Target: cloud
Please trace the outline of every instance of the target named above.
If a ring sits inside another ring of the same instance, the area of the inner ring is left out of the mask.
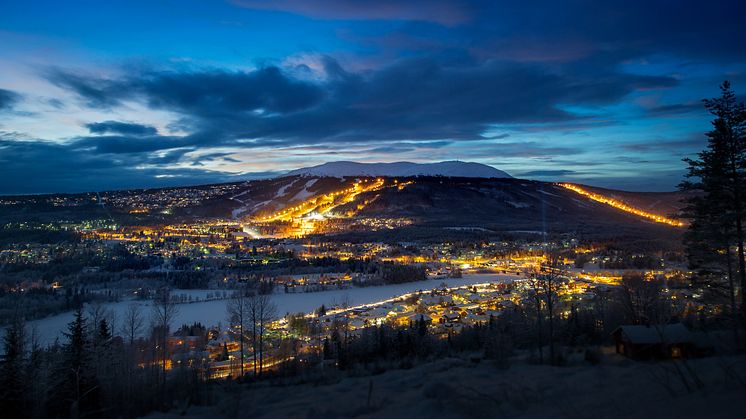
[[[239,163],[242,161],[232,157],[235,153],[225,152],[219,152],[215,153],[210,153],[201,155],[191,163],[191,166],[197,166],[201,167],[206,165],[204,164],[207,163],[217,161]]]
[[[563,176],[572,175],[576,173],[576,171],[572,170],[558,169],[560,170],[552,170],[548,169],[546,170],[536,170],[524,172],[519,173],[521,176],[530,177],[558,177]]]
[[[288,113],[307,108],[320,100],[323,93],[316,85],[288,77],[279,68],[270,66],[253,71],[246,72],[217,69],[194,72],[160,71],[142,71],[134,77],[116,78],[106,78],[88,77],[56,69],[47,72],[48,80],[58,86],[74,92],[86,101],[89,107],[106,109],[120,105],[125,100],[145,100],[149,106],[154,108],[169,109],[191,115],[219,118],[227,111],[233,112]]]
[[[550,70],[541,66],[495,61],[453,64],[429,58],[403,59],[376,71],[360,73],[347,72],[336,60],[324,57],[326,79],[315,81],[296,78],[277,67],[270,66],[251,71],[229,71],[206,69],[191,71],[146,71],[119,78],[86,77],[57,69],[50,72],[52,82],[73,92],[92,108],[108,108],[126,101],[138,101],[153,109],[166,110],[181,116],[177,125],[190,134],[177,141],[173,138],[165,140],[178,146],[233,145],[255,147],[350,142],[460,140],[467,141],[484,139],[484,132],[495,125],[582,121],[589,119],[562,109],[562,105],[594,106],[613,103],[637,90],[675,86],[676,81],[669,77],[634,75],[611,70],[603,74],[579,75]]]
[[[121,104],[120,100],[117,95],[112,94],[112,83],[107,79],[91,77],[62,71],[60,69],[52,68],[44,72],[43,76],[54,85],[77,93],[78,95],[86,100],[86,105],[92,108],[107,109]]]
[[[127,122],[111,121],[105,121],[103,122],[89,123],[85,125],[92,134],[116,134],[140,136],[151,135],[157,134],[157,129],[151,126]]]
[[[489,143],[485,144],[479,144],[474,147],[470,147],[460,151],[465,158],[474,159],[482,159],[491,158],[495,156],[515,158],[535,158],[539,157],[552,158],[559,156],[572,156],[581,154],[587,151],[582,147],[575,147],[567,145],[549,144],[533,141],[527,141],[523,142],[513,142],[493,144]]]
[[[666,105],[658,105],[645,109],[645,111],[648,115],[657,117],[666,116],[682,115],[698,113],[703,114],[708,113],[701,102],[689,102],[687,103],[681,103]]]
[[[702,134],[697,135],[693,135],[689,138],[677,140],[665,140],[656,138],[643,142],[637,142],[625,144],[620,147],[625,150],[638,152],[661,151],[668,151],[680,154],[690,153],[694,150],[702,150],[706,145],[706,137]]]
[[[360,20],[417,20],[433,22],[449,26],[463,23],[471,18],[473,11],[466,2],[459,3],[447,0],[410,0],[406,1],[390,0],[369,1],[365,0],[317,0],[312,2],[301,0],[275,0],[270,2],[261,0],[234,0],[233,3],[243,7],[262,10],[269,10],[289,12],[314,18],[329,19]]]
[[[124,135],[108,135],[104,136],[89,136],[77,137],[67,142],[67,146],[77,150],[100,154],[117,154],[150,152],[180,148],[188,148],[193,149],[195,142],[188,136],[171,136],[151,135],[147,136],[135,135],[130,136]]]
[[[67,192],[79,192],[114,189],[170,186],[224,182],[244,179],[235,174],[211,170],[175,167],[171,168],[162,166],[174,162],[184,154],[180,151],[167,152],[161,156],[147,153],[120,155],[90,153],[77,150],[74,146],[39,140],[13,140],[13,134],[0,135],[0,195],[17,194]]]
[[[8,90],[4,89],[0,89],[0,112],[6,111],[10,111],[15,104],[20,101],[22,96],[15,92]]]

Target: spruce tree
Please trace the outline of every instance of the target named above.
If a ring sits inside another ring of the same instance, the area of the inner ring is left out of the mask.
[[[61,416],[68,416],[75,417],[94,412],[98,410],[98,385],[95,373],[95,367],[91,359],[91,344],[87,335],[86,323],[81,306],[75,312],[73,321],[68,324],[68,331],[63,333],[68,341],[63,347],[63,355],[58,366],[58,386],[54,393],[61,400],[53,401],[60,406],[67,406],[67,408],[60,411]]]
[[[684,159],[689,165],[686,179],[680,186],[680,190],[696,193],[688,199],[682,215],[691,221],[685,238],[690,264],[701,272],[726,271],[731,279],[729,288],[733,301],[735,294],[732,272],[737,269],[741,291],[741,310],[746,315],[746,296],[743,292],[746,287],[746,262],[744,258],[744,210],[746,200],[746,107],[737,101],[735,93],[731,90],[730,83],[726,81],[721,86],[721,97],[705,100],[705,106],[715,118],[712,122],[713,129],[707,133],[708,140],[707,147],[693,159]],[[737,263],[731,267],[731,249],[735,246]]]
[[[3,340],[3,353],[2,362],[0,366],[0,414],[7,418],[24,417],[25,397],[27,393],[28,385],[24,372],[25,372],[24,327],[23,321],[19,318],[15,318],[7,328]]]

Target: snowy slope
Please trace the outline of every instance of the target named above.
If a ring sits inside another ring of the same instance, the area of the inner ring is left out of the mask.
[[[484,164],[470,162],[450,161],[422,164],[407,162],[383,163],[361,163],[345,161],[338,161],[292,171],[282,176],[294,176],[298,175],[305,176],[333,177],[356,176],[376,176],[399,177],[422,176],[471,177],[482,178],[512,178],[507,173]]]

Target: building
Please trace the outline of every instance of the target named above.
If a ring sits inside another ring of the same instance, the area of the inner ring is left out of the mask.
[[[620,326],[612,332],[616,347],[616,352],[635,359],[667,358],[676,358],[692,356],[698,353],[696,338],[681,322],[667,325],[624,325]]]

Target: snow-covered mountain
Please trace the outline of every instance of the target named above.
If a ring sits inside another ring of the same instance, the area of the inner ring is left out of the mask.
[[[434,176],[488,178],[512,178],[507,173],[487,165],[472,162],[450,161],[420,164],[409,162],[379,163],[362,163],[346,161],[331,162],[316,166],[294,170],[282,176],[307,176],[330,177],[365,176],[408,177],[413,176]]]

